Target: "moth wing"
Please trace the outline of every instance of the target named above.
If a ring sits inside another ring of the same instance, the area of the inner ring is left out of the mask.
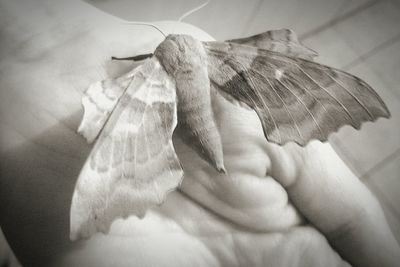
[[[374,121],[380,117],[389,117],[390,113],[384,103],[375,91],[366,83],[360,79],[348,73],[300,58],[288,57],[280,53],[232,43],[204,43],[208,56],[208,72],[212,87],[224,92],[239,101],[243,102],[255,110],[261,121],[266,138],[270,141],[281,144],[291,141],[304,145],[312,139],[326,141],[330,133],[337,131],[341,126],[350,125],[358,129],[364,121]]]
[[[287,56],[298,57],[306,59],[311,60],[318,55],[315,51],[301,44],[293,30],[287,29],[280,29],[278,30],[272,30],[259,34],[244,38],[227,40],[226,42],[228,42],[251,46],[266,50],[277,52],[287,55]]]
[[[140,66],[133,77],[126,77],[127,89],[121,96],[115,106],[79,175],[73,196],[71,207],[71,227],[70,236],[72,240],[83,237],[88,237],[98,231],[107,232],[112,222],[119,217],[126,217],[133,214],[141,217],[149,207],[163,203],[167,193],[178,187],[183,177],[183,173],[172,143],[172,134],[177,123],[177,106],[175,86],[174,82],[163,69],[156,58],[152,58]]]
[[[84,114],[80,125],[77,132],[84,136],[89,143],[92,143],[99,134],[104,126],[115,106],[133,78],[142,68],[138,67],[118,78],[114,79],[108,79],[96,82],[89,86],[89,87],[84,93],[82,100],[82,104],[84,108]]]

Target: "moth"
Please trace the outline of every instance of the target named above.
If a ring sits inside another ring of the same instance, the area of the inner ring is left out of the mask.
[[[119,217],[126,217],[133,214],[142,217],[149,207],[162,203],[169,192],[177,188],[183,178],[183,172],[172,141],[173,131],[219,172],[226,173],[220,134],[215,122],[211,102],[214,93],[219,93],[233,103],[240,103],[252,109],[258,114],[267,141],[282,145],[291,141],[303,146],[313,139],[326,141],[329,135],[345,125],[351,125],[358,130],[364,121],[374,121],[380,117],[389,117],[390,113],[382,100],[370,86],[360,79],[348,73],[313,62],[316,53],[299,42],[293,31],[281,28],[246,38],[217,42],[201,42],[188,35],[170,35],[155,49],[154,54],[141,55],[132,59],[146,59],[140,66],[118,78],[97,82],[90,86],[83,97],[84,115],[78,131],[90,142],[96,142],[80,173],[73,196],[71,208],[71,239],[87,237],[98,231],[107,232],[112,222]]]

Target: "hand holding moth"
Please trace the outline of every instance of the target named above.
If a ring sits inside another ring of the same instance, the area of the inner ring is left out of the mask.
[[[358,130],[363,122],[389,116],[389,112],[383,102],[370,86],[355,76],[309,61],[316,53],[301,45],[292,31],[283,29],[269,31],[252,37],[224,42],[202,42],[189,35],[169,35],[156,49],[153,56],[131,72],[116,80],[97,83],[92,86],[83,100],[85,115],[79,131],[91,141],[101,130],[99,139],[81,173],[73,199],[71,215],[72,238],[82,233],[85,237],[98,230],[107,232],[112,220],[119,216],[125,217],[134,214],[141,216],[152,205],[162,203],[168,192],[178,187],[183,175],[172,141],[176,125],[178,136],[218,171],[225,173],[222,144],[211,103],[216,94],[221,94],[253,109],[260,119],[266,139],[282,145],[291,141],[304,145],[314,138],[325,142],[329,135],[345,125],[351,125]]]

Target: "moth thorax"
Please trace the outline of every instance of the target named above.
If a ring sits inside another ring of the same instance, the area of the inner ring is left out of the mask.
[[[209,94],[210,90],[208,73],[207,68],[207,57],[202,43],[189,35],[169,35],[156,49],[154,53],[168,74],[175,79],[179,104],[179,108],[184,109],[189,108],[186,106],[192,106],[194,102],[198,105],[209,105]]]

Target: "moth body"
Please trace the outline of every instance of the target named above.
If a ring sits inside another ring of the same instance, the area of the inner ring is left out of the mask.
[[[220,135],[214,120],[214,116],[211,104],[210,89],[210,82],[207,67],[207,55],[201,42],[188,35],[169,35],[157,48],[154,54],[165,69],[168,74],[175,79],[178,104],[177,109],[178,119],[177,132],[179,136],[186,144],[195,149],[197,153],[212,165],[220,172],[226,172],[224,166],[222,144]]]

